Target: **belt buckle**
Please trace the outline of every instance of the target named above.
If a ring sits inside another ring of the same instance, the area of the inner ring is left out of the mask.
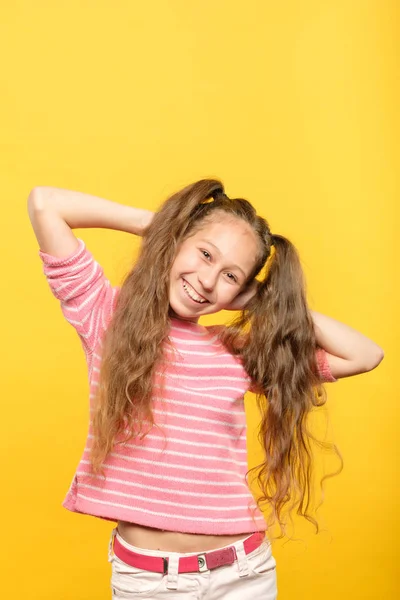
[[[163,561],[163,573],[165,576],[168,572],[168,558],[163,557],[162,559]]]
[[[198,555],[197,556],[198,562],[199,572],[203,572],[208,571],[208,568],[206,560],[205,554],[200,554]]]

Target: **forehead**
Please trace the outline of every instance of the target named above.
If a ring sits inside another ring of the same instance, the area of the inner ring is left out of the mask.
[[[198,228],[190,239],[194,242],[204,241],[212,244],[216,248],[218,257],[225,263],[229,263],[229,266],[236,265],[240,267],[248,276],[251,273],[259,257],[260,252],[259,241],[256,234],[248,223],[241,219],[229,216],[222,215],[214,220],[206,221]]]

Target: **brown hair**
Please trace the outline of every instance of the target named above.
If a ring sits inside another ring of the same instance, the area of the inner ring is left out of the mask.
[[[155,368],[159,368],[163,360],[162,348],[167,339],[169,328],[169,273],[180,243],[206,220],[215,218],[222,212],[243,220],[251,226],[259,241],[260,252],[256,266],[247,283],[251,283],[262,270],[271,254],[272,244],[276,249],[269,267],[259,283],[256,294],[228,327],[222,329],[221,339],[230,352],[241,356],[244,367],[253,382],[262,416],[259,437],[265,456],[265,461],[247,473],[256,477],[260,492],[257,503],[261,509],[269,508],[271,526],[277,521],[284,533],[286,527],[281,513],[285,507],[290,511],[297,506],[297,513],[314,523],[318,532],[318,523],[309,513],[312,477],[312,457],[310,439],[339,453],[334,445],[317,441],[307,427],[307,416],[313,408],[325,404],[326,396],[317,374],[316,357],[317,346],[313,324],[307,305],[303,273],[297,252],[291,241],[280,235],[272,236],[267,220],[257,215],[252,205],[245,199],[230,199],[225,195],[222,183],[217,180],[200,180],[170,197],[156,214],[144,234],[139,258],[121,286],[116,308],[103,340],[102,361],[96,407],[93,420],[94,439],[91,451],[92,472],[104,474],[103,462],[116,443],[122,443],[136,435],[145,436],[154,422],[151,407],[152,385]]]

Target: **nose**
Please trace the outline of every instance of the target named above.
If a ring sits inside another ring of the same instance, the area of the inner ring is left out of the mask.
[[[215,287],[217,281],[218,275],[217,269],[213,269],[211,266],[207,266],[207,268],[199,272],[198,273],[198,279],[204,291],[211,292]]]

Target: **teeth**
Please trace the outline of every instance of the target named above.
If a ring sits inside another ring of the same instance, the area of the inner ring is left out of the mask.
[[[193,289],[183,281],[183,286],[187,294],[195,301],[200,303],[204,303],[208,301],[204,299],[195,293]]]

